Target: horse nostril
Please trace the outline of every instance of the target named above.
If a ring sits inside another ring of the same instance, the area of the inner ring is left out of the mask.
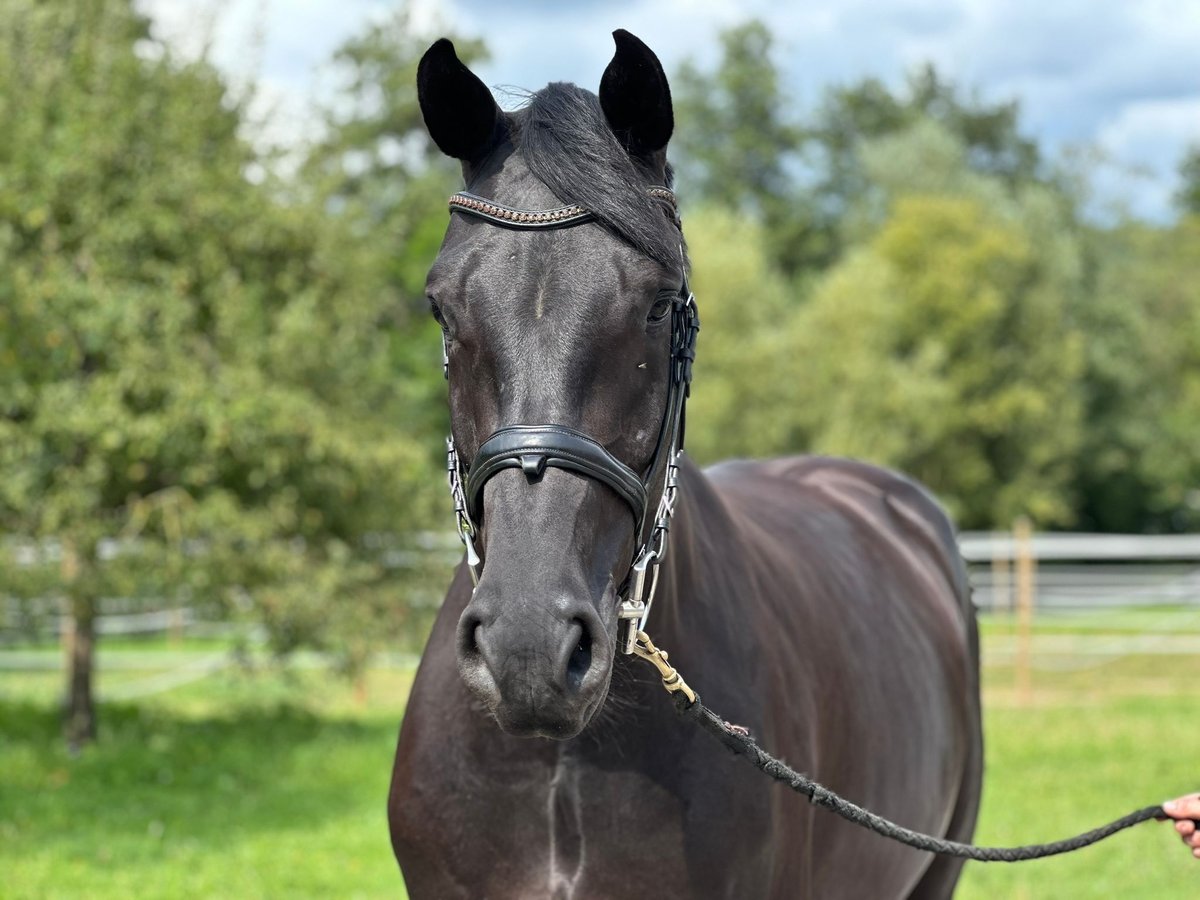
[[[481,656],[480,644],[482,639],[483,625],[479,618],[473,616],[469,619],[465,617],[460,626],[459,633],[460,652],[467,656]]]
[[[583,622],[577,619],[573,623],[579,630],[579,635],[576,645],[569,658],[567,669],[567,687],[574,692],[579,690],[585,676],[591,667],[592,657],[592,638],[589,630]]]

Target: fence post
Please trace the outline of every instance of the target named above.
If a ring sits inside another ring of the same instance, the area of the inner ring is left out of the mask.
[[[1036,587],[1035,561],[1032,547],[1031,522],[1026,516],[1020,516],[1014,523],[1013,529],[1014,543],[1014,566],[1016,578],[1017,626],[1017,650],[1016,673],[1018,700],[1023,705],[1029,705],[1032,701],[1031,651],[1032,627]]]
[[[994,539],[992,558],[992,615],[1011,614],[1012,610],[1012,604],[1009,579],[1011,546],[1004,546],[999,533],[994,533]]]

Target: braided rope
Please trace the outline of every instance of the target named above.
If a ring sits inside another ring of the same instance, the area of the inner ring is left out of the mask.
[[[681,693],[675,693],[674,698],[678,711],[690,718],[732,752],[746,759],[757,768],[807,797],[814,805],[830,810],[848,821],[919,850],[981,861],[1015,862],[1036,859],[1069,852],[1093,844],[1141,822],[1168,819],[1160,806],[1147,806],[1106,824],[1071,838],[1047,843],[1008,847],[980,847],[928,835],[905,828],[856,805],[788,766],[763,750],[744,728],[729,724],[705,707],[698,696],[691,702]]]

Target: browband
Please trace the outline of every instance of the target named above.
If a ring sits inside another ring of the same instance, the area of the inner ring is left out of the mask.
[[[462,190],[450,196],[448,203],[451,211],[463,212],[504,227],[519,229],[549,229],[572,226],[595,220],[594,214],[576,204],[545,210],[524,210],[506,206]],[[678,219],[678,207],[674,193],[666,187],[652,187],[647,189],[647,194],[668,204],[676,220]]]
[[[592,438],[574,429],[560,425],[514,425],[497,430],[481,445],[469,470],[465,486],[465,497],[469,513],[476,523],[482,518],[482,498],[484,485],[496,473],[506,468],[520,468],[531,482],[541,477],[546,467],[560,468],[576,472],[607,484],[630,506],[639,530],[643,521],[647,504],[647,490],[641,479],[628,467]]]

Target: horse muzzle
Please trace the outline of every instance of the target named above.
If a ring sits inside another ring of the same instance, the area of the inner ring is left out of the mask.
[[[554,601],[505,597],[484,577],[458,625],[458,662],[461,675],[470,692],[483,702],[503,730],[514,735],[563,739],[575,736],[586,726],[606,695],[613,657],[613,642],[595,607],[562,591]]]

